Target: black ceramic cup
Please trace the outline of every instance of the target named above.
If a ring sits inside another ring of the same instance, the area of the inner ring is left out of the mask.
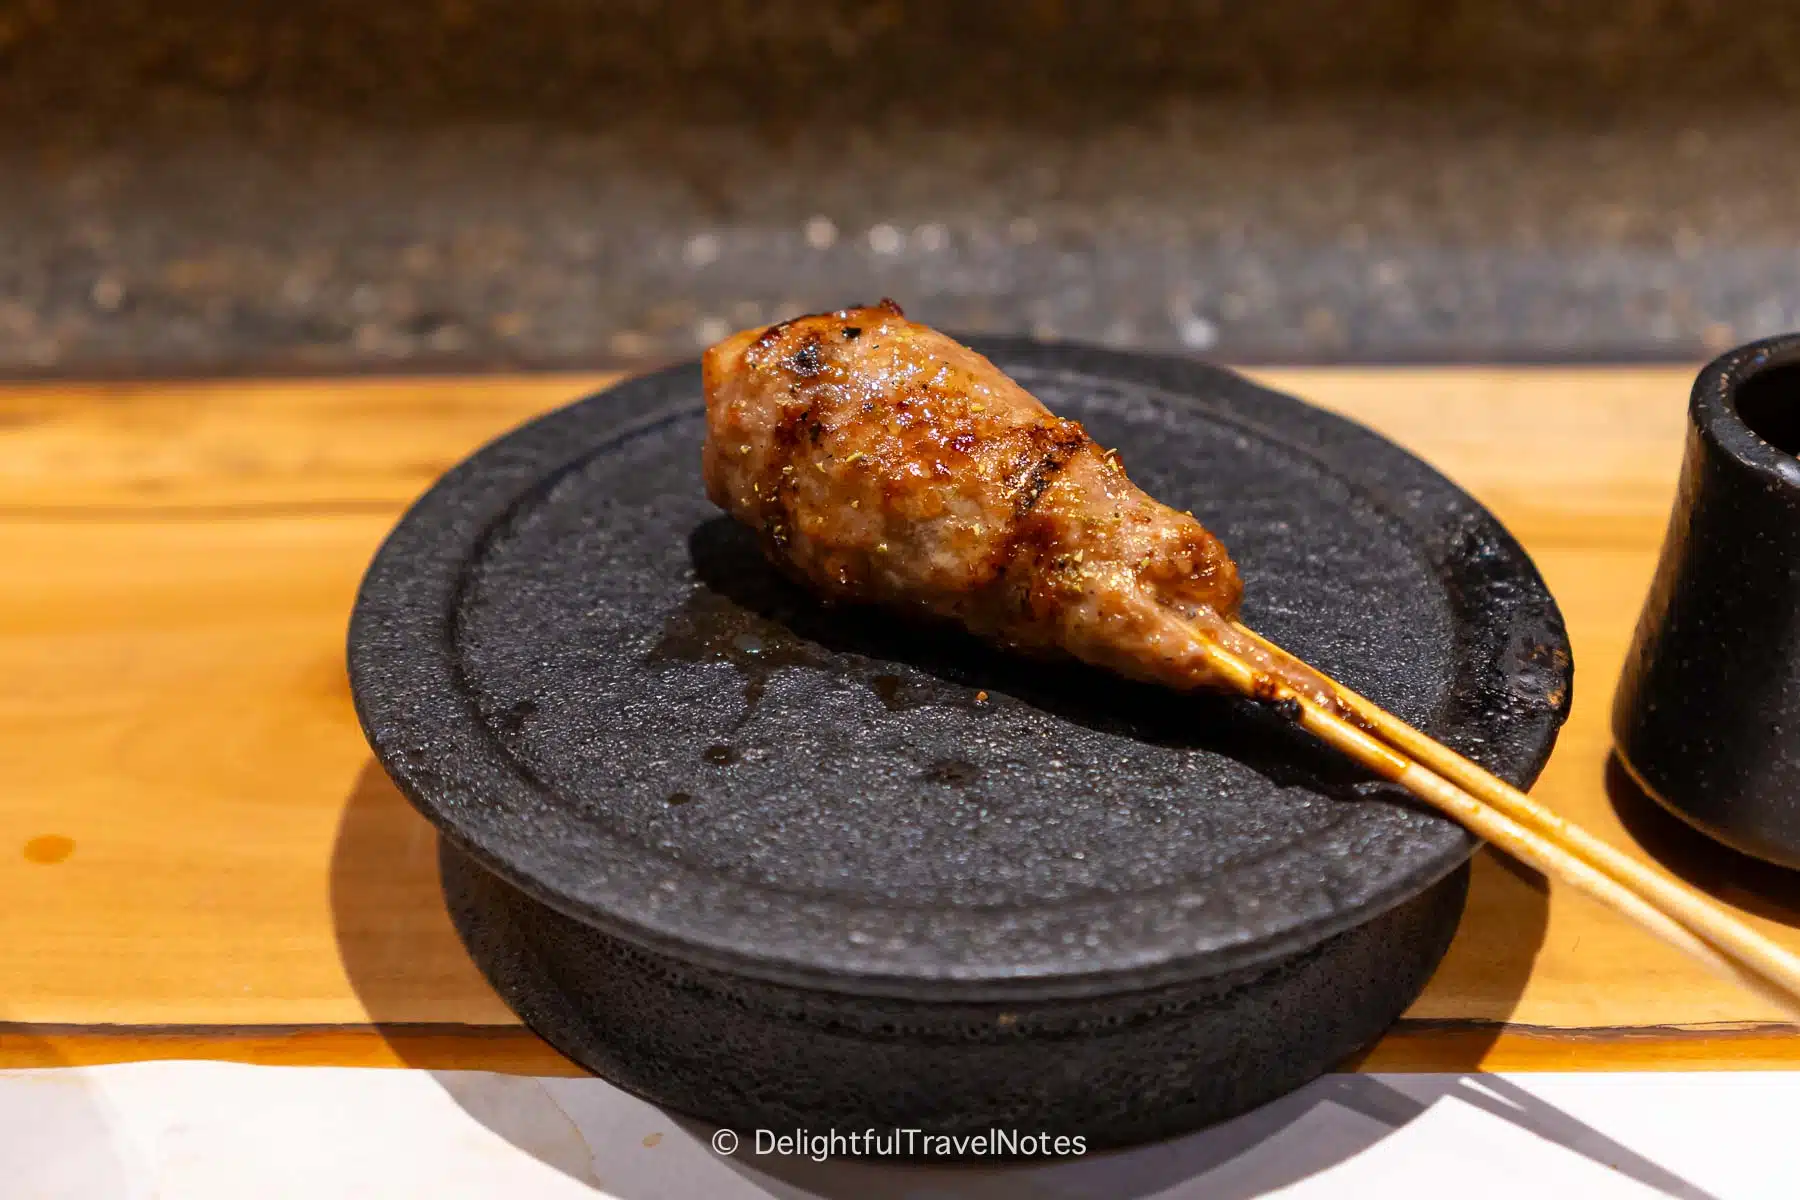
[[[1800,393],[1800,333],[1755,342],[1721,356],[1699,374],[1692,392],[1684,463],[1664,549],[1614,702],[1614,731],[1619,758],[1641,788],[1667,809],[1706,834],[1747,854],[1800,869]]]

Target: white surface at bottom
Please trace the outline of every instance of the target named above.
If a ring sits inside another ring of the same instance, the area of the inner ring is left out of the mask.
[[[816,1197],[879,1200],[1052,1198],[1242,1200],[1252,1197],[1468,1200],[1671,1196],[1728,1200],[1800,1197],[1800,1073],[1694,1073],[1328,1076],[1300,1092],[1212,1130],[1155,1145],[1048,1164],[1000,1167],[902,1167],[755,1155],[749,1130],[730,1158],[709,1148],[713,1129],[669,1114],[595,1079],[515,1077],[474,1072],[254,1067],[202,1061],[0,1072],[0,1196],[92,1200],[219,1200],[374,1197],[661,1200]]]

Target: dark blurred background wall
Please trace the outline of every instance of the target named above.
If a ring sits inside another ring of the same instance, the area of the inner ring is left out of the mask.
[[[0,0],[0,372],[27,375],[633,364],[687,354],[731,328],[888,293],[921,318],[965,330],[1012,330],[1253,360],[1687,358],[1800,320],[1800,5],[1753,0],[1264,0],[720,0],[238,0]]]

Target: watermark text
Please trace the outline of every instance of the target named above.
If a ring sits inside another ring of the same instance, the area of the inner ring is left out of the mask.
[[[940,1134],[914,1128],[869,1129],[854,1131],[797,1129],[781,1131],[759,1129],[745,1133],[721,1128],[712,1135],[711,1144],[716,1153],[727,1156],[807,1158],[820,1163],[836,1158],[979,1159],[983,1158],[1014,1159],[1080,1157],[1087,1152],[1085,1137],[997,1128],[971,1134]]]

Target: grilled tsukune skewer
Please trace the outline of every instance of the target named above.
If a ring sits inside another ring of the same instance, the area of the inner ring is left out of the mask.
[[[1242,594],[1237,569],[1224,547],[1192,515],[1162,505],[1132,484],[1118,458],[1095,443],[1079,423],[1057,417],[983,357],[883,302],[739,333],[708,350],[704,365],[709,427],[703,467],[711,499],[759,534],[771,559],[826,597],[875,603],[955,621],[979,635],[1024,652],[1060,652],[1129,677],[1179,688],[1233,689],[1219,674],[1211,647],[1220,641],[1267,674],[1330,704],[1326,683],[1246,640],[1232,628]]]

